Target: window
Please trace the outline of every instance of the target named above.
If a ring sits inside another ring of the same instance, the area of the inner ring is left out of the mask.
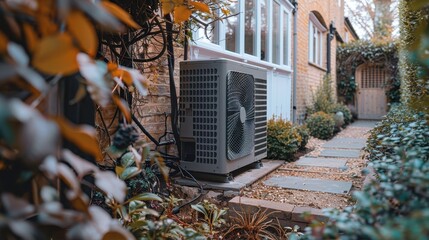
[[[206,34],[203,29],[194,31],[198,43],[202,43],[203,47],[216,51],[220,50],[224,53],[231,54],[237,57],[254,61],[259,59],[277,65],[290,66],[290,41],[291,43],[290,22],[291,12],[293,8],[292,4],[287,0],[244,0],[240,1],[229,1],[230,16],[220,21],[214,23],[213,30]],[[234,55],[235,52],[241,56]],[[210,25],[209,30],[212,30]]]
[[[309,62],[319,66],[321,67],[323,63],[324,51],[324,45],[326,36],[325,31],[326,33],[326,28],[320,23],[316,16],[312,13],[310,14],[309,29]]]
[[[256,0],[252,0],[248,1],[245,1],[245,49],[245,53],[252,55],[256,55],[256,46],[257,48],[256,39],[257,36],[256,31]]]
[[[273,26],[272,45],[272,62],[278,64],[280,64],[280,38],[281,34],[280,27],[280,4],[274,1],[273,4]]]
[[[229,8],[231,12],[231,16],[226,19],[225,22],[225,48],[230,51],[235,52],[239,52],[239,25],[240,27],[239,18],[237,14],[238,12],[239,14],[239,3],[237,2],[231,2],[230,8]]]

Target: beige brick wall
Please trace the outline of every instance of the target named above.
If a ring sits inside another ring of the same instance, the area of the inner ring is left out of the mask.
[[[331,21],[333,21],[340,35],[344,38],[344,0],[341,0],[340,7],[338,4],[338,0],[306,0],[304,1],[298,1],[298,16],[297,29],[298,46],[297,55],[297,116],[303,115],[307,106],[311,105],[313,92],[317,89],[323,78],[326,73],[326,32],[324,36],[325,40],[324,49],[324,63],[322,68],[309,64],[308,53],[309,49],[308,48],[309,34],[308,30],[309,26],[309,13],[316,10],[322,16],[324,21],[328,28]],[[336,77],[336,52],[337,40],[334,38],[331,42],[331,77],[332,75],[333,88],[336,89],[335,81]]]

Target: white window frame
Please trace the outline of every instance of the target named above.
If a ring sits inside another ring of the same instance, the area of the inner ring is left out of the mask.
[[[195,46],[201,47],[213,51],[218,51],[220,56],[230,55],[234,58],[240,58],[246,61],[250,61],[272,66],[275,68],[280,68],[291,71],[291,41],[292,41],[290,32],[291,26],[291,20],[293,5],[287,0],[267,0],[268,12],[268,19],[269,32],[267,40],[268,44],[268,48],[266,54],[266,60],[261,60],[261,0],[256,0],[256,23],[256,55],[246,54],[244,44],[245,44],[244,27],[245,14],[241,14],[238,16],[239,20],[239,25],[237,34],[239,34],[237,42],[239,43],[237,52],[234,52],[226,50],[225,42],[225,32],[226,28],[224,23],[220,21],[217,24],[218,27],[217,32],[219,40],[218,44],[211,42],[204,37],[206,36],[199,36],[197,31],[194,32]],[[280,4],[279,29],[281,31],[280,36],[280,49],[273,49],[272,43],[273,33],[272,28],[274,20],[272,16],[273,6],[274,1]],[[279,51],[280,62],[277,64],[272,62],[273,51]],[[245,7],[244,1],[237,1],[239,4],[240,13],[244,13]],[[287,43],[284,43],[284,38],[283,34],[287,34]],[[284,60],[284,55],[286,51],[288,55],[286,63]],[[284,24],[289,24],[286,28],[287,32],[283,32],[284,28]],[[287,14],[288,20],[284,19],[284,13]]]
[[[325,55],[324,52],[324,44],[326,40],[326,35],[327,29],[324,27],[313,13],[310,13],[309,24],[309,28],[308,32],[309,36],[308,53],[308,59],[309,63],[322,67],[323,65]]]

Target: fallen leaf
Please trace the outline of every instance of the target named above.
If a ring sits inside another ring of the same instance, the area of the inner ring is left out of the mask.
[[[96,32],[93,25],[86,16],[82,12],[74,11],[69,13],[67,20],[67,26],[70,33],[77,41],[82,50],[92,57],[95,57],[97,51],[98,45],[98,40]]]
[[[38,70],[47,74],[61,74],[68,75],[77,72],[79,68],[76,57],[78,53],[77,48],[73,46],[72,39],[67,33],[61,33],[53,35],[40,39],[42,40],[38,43],[32,59],[32,65]]]

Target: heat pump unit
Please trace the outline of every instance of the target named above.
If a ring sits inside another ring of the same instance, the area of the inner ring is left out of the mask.
[[[267,131],[266,127],[267,121],[267,73],[264,69],[250,65],[225,59],[217,59],[214,60],[184,61],[180,63],[180,126],[181,152],[181,166],[190,171],[195,172],[223,175],[229,175],[233,171],[250,164],[257,162],[267,156]]]

